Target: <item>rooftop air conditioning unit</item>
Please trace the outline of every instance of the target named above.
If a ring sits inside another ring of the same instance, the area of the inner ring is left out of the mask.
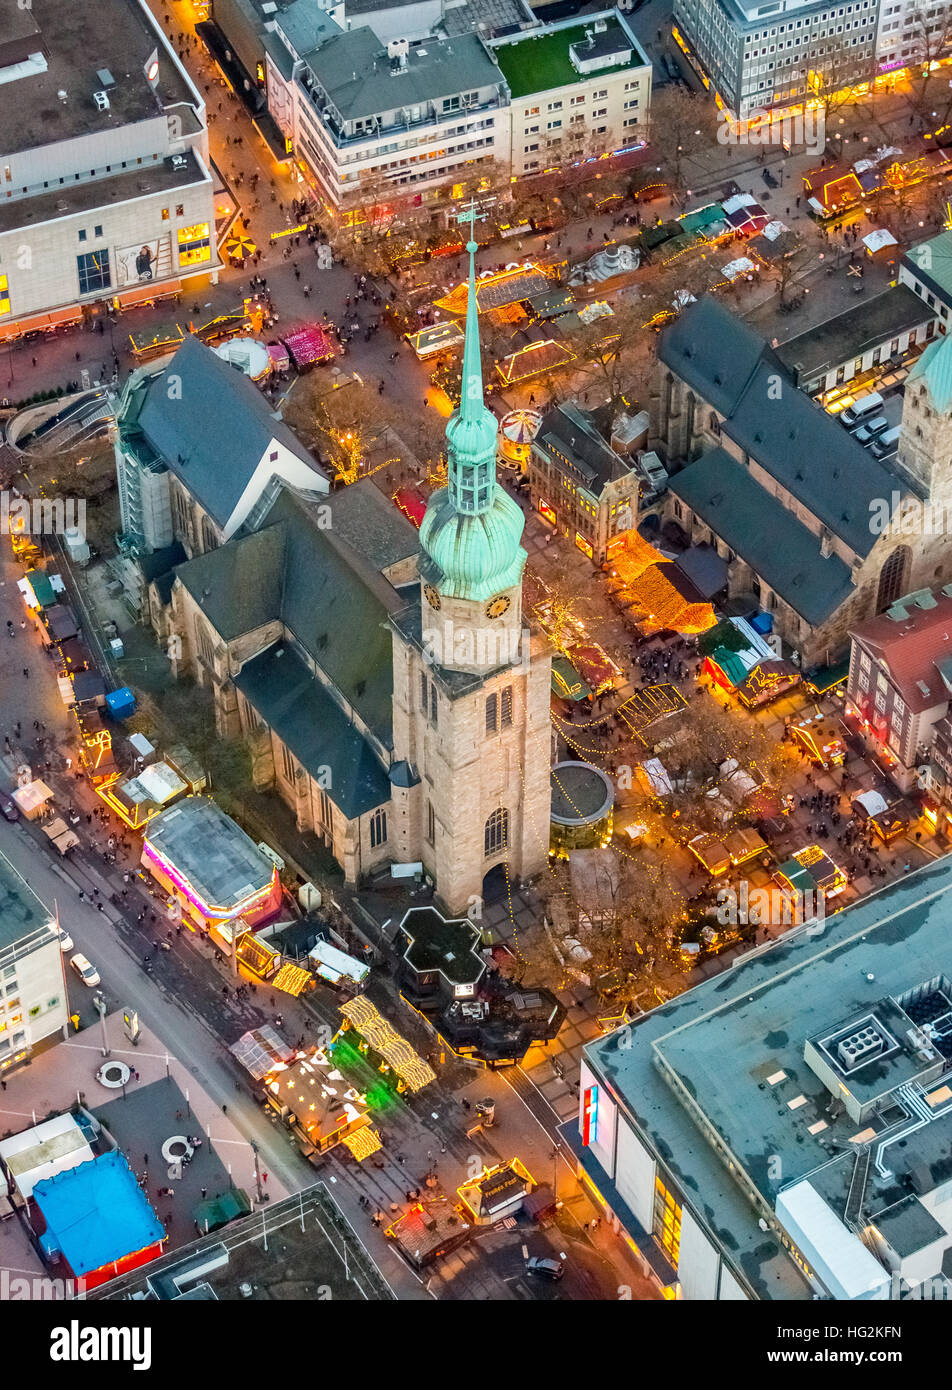
[[[397,58],[408,55],[409,50],[409,40],[405,38],[391,40],[387,46],[387,54],[390,59]]]
[[[105,90],[99,90],[94,93],[94,99],[97,110],[101,112],[108,110],[110,107],[110,102],[108,94]]]

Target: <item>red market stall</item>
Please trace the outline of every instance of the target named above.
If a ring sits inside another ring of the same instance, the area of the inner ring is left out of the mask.
[[[407,517],[416,528],[420,528],[427,506],[427,501],[415,487],[400,487],[392,496],[392,500],[400,511]]]
[[[312,323],[284,336],[281,340],[298,370],[304,370],[315,365],[331,361],[337,353],[337,347],[328,328],[320,323]]]

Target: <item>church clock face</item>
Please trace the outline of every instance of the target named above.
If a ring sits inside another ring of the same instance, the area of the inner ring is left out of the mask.
[[[504,595],[500,595],[490,601],[487,605],[485,610],[486,616],[492,619],[498,618],[505,614],[511,605],[511,599]]]
[[[431,585],[428,584],[424,586],[423,593],[431,609],[438,611],[441,607],[441,599],[437,590]]]

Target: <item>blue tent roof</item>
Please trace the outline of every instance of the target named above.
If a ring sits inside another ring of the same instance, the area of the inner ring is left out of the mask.
[[[46,1222],[43,1244],[49,1253],[61,1252],[75,1276],[85,1275],[165,1238],[165,1231],[122,1154],[110,1152],[38,1183],[33,1190],[33,1197]]]

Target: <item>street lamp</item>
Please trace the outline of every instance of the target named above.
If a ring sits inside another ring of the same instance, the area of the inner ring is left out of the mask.
[[[93,1004],[100,1018],[102,1034],[102,1054],[104,1058],[110,1056],[110,1050],[107,1037],[105,1020],[107,1011],[105,1001],[101,993],[97,991],[96,995],[93,998]]]
[[[254,1168],[257,1200],[260,1204],[263,1200],[263,1192],[261,1180],[258,1146],[255,1141],[251,1140],[250,1144],[254,1158]]]

